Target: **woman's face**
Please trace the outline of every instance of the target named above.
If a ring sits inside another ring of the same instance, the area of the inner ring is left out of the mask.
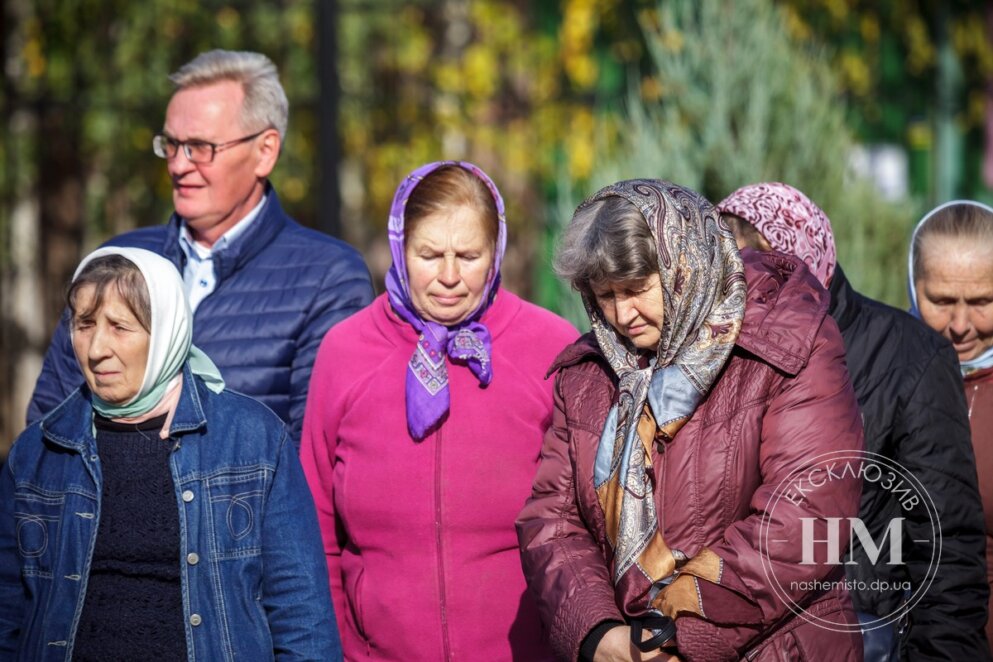
[[[494,245],[487,235],[483,218],[475,209],[464,205],[449,210],[434,213],[419,220],[407,240],[405,247],[405,254],[412,304],[422,319],[448,326],[455,325],[467,318],[480,305],[494,259]]]
[[[117,287],[112,284],[105,289],[101,307],[85,316],[74,315],[72,322],[72,342],[76,357],[90,390],[105,402],[116,405],[125,404],[139,392],[144,377],[149,349],[150,335],[142,326],[118,292]],[[76,292],[75,310],[89,311],[96,291],[96,285],[85,285]]]
[[[924,275],[916,281],[917,302],[923,321],[952,342],[961,362],[976,358],[993,345],[993,247],[979,246],[971,239],[934,236],[927,239],[922,249]]]
[[[660,276],[655,274],[645,279],[615,283],[608,283],[592,286],[593,296],[604,317],[618,333],[630,340],[637,349],[646,350],[656,350],[661,337],[661,329],[664,317],[664,296]]]

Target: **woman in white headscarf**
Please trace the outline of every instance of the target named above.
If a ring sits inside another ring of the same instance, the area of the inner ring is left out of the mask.
[[[298,460],[283,423],[263,405],[228,390],[211,360],[191,344],[192,318],[178,271],[165,259],[144,249],[107,247],[93,252],[79,265],[67,295],[73,348],[86,382],[51,413],[19,436],[0,475],[0,656],[4,659],[142,660],[151,659],[337,659],[341,657],[315,514]]]
[[[958,356],[963,380],[979,485],[987,531],[986,542],[987,577],[991,595],[987,608],[993,612],[993,208],[982,203],[966,200],[957,200],[940,205],[924,216],[915,228],[911,242],[908,265],[911,312],[950,341]],[[993,619],[987,619],[986,638],[993,643]]]

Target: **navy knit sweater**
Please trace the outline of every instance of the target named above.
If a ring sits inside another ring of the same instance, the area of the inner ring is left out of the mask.
[[[103,479],[99,524],[81,617],[76,635],[73,656],[73,662],[150,660],[167,661],[187,659],[182,600],[179,558],[180,540],[178,507],[169,466],[170,444],[157,436],[164,423],[164,416],[138,424],[121,424],[96,416],[96,438]]]

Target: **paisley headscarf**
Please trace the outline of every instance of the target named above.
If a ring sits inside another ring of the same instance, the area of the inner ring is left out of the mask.
[[[708,393],[729,356],[740,331],[745,309],[746,286],[744,268],[733,236],[712,205],[696,192],[662,180],[629,180],[605,187],[582,204],[578,209],[613,196],[623,197],[637,207],[648,223],[657,251],[664,302],[660,343],[645,367],[640,353],[606,321],[597,303],[584,294],[584,301],[598,345],[619,380],[619,399],[608,412],[598,447],[594,475],[595,486],[607,521],[607,535],[615,551],[613,577],[614,585],[659,580],[671,575],[678,561],[662,537],[653,496],[652,449],[657,436],[670,441],[691,416],[702,398]]]
[[[74,281],[93,259],[117,254],[131,262],[140,270],[148,290],[151,313],[149,347],[143,381],[137,394],[126,403],[119,405],[109,403],[92,394],[92,407],[107,418],[137,417],[155,408],[176,380],[180,379],[183,365],[188,361],[194,374],[201,376],[211,390],[218,393],[224,389],[224,382],[218,370],[209,357],[192,344],[192,316],[181,277],[175,266],[163,257],[145,249],[126,247],[106,247],[95,250],[83,259],[73,276]]]
[[[506,247],[506,224],[503,200],[491,179],[478,167],[471,163],[458,161],[443,161],[426,164],[413,171],[405,178],[396,191],[390,213],[388,233],[393,262],[386,276],[386,287],[391,305],[398,315],[419,333],[416,349],[408,364],[405,391],[407,424],[412,437],[420,441],[442,420],[449,410],[450,402],[446,357],[467,366],[483,386],[488,385],[493,378],[491,336],[486,326],[479,321],[494,300],[500,284],[500,267]],[[484,182],[494,199],[499,219],[498,237],[491,269],[480,304],[464,321],[450,327],[423,319],[417,312],[412,303],[405,259],[404,230],[406,204],[416,186],[429,174],[444,166],[458,166],[470,172]]]
[[[973,206],[993,214],[993,208],[985,204],[969,200],[954,200],[942,204],[928,212],[916,225],[911,237],[908,253],[908,287],[910,306],[909,312],[916,318],[921,319],[916,289],[914,269],[914,254],[917,236],[922,227],[939,212],[949,207],[959,205]],[[961,372],[964,377],[974,372],[988,368],[993,366],[993,346],[975,358],[967,361],[961,361],[960,366]]]
[[[804,194],[793,187],[782,183],[770,182],[749,185],[738,189],[717,205],[719,211],[740,217],[755,227],[769,243],[773,249],[802,259],[821,284],[827,287],[836,267],[836,250],[830,221],[823,211]]]

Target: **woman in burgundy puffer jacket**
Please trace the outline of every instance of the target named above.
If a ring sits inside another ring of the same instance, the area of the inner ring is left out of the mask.
[[[861,483],[862,428],[838,329],[826,312],[830,298],[800,260],[777,253],[738,253],[733,236],[709,203],[693,191],[659,180],[633,180],[608,186],[581,205],[563,239],[555,267],[583,296],[593,329],[558,357],[553,426],[547,432],[532,496],[516,521],[525,574],[538,603],[554,649],[565,660],[667,660],[670,654],[686,660],[862,660],[861,638],[844,582],[843,559],[849,535],[846,518],[857,515]]]

